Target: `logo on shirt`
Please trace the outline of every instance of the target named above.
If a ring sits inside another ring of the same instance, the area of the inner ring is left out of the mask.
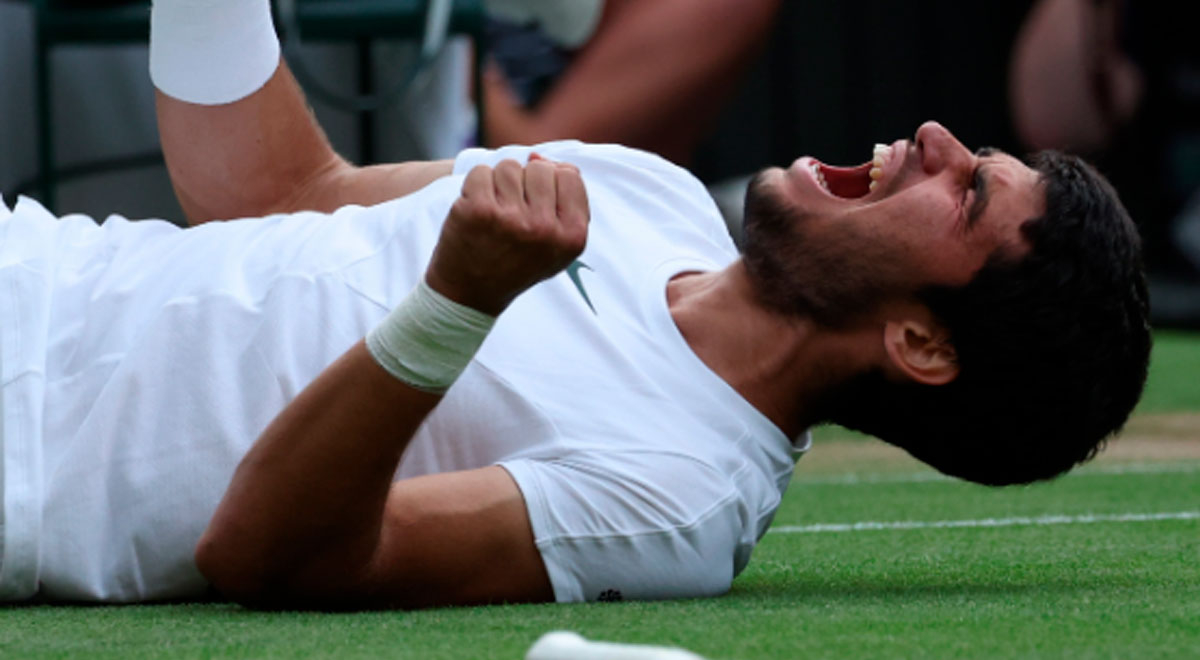
[[[594,314],[597,314],[596,310],[591,301],[583,285],[579,272],[582,269],[593,270],[583,262],[579,260],[576,260],[569,265],[565,269],[568,276],[583,298],[585,302]]]

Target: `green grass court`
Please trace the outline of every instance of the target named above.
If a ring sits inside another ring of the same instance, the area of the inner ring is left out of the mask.
[[[1200,658],[1200,335],[1159,333],[1147,396],[1123,437],[1095,463],[1053,483],[998,491],[943,479],[883,444],[823,428],[812,453],[803,459],[774,526],[727,597],[701,601],[529,606],[360,614],[258,613],[223,604],[116,607],[20,607],[0,610],[0,658],[81,657],[372,657],[437,659],[498,658],[518,660],[541,632],[570,628],[590,638],[683,646],[711,659],[903,657]]]

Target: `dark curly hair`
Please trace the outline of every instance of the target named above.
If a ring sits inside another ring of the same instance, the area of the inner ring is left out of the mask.
[[[888,383],[880,373],[865,374],[849,385],[830,419],[899,446],[943,473],[988,485],[1025,483],[1054,477],[1091,458],[1125,422],[1144,389],[1152,339],[1147,319],[1149,306],[1138,232],[1111,185],[1085,161],[1056,152],[1042,152],[1031,161],[1045,187],[1046,214],[1023,222],[1021,230],[1032,250],[1016,259],[994,254],[968,285],[959,288],[931,287],[917,294],[950,332],[961,371],[948,386]]]

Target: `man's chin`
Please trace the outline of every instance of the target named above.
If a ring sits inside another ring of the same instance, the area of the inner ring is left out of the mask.
[[[743,231],[749,242],[751,234],[764,234],[776,237],[786,232],[795,221],[794,215],[776,188],[773,175],[779,168],[764,169],[753,176],[747,187],[743,209]]]

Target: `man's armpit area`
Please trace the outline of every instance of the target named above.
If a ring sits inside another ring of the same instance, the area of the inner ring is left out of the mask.
[[[373,591],[371,600],[386,601],[387,605],[405,607],[551,601],[554,594],[536,545],[522,493],[513,479],[502,467],[494,466],[474,470],[417,477],[393,483],[387,504],[379,550],[370,567],[365,588]]]

